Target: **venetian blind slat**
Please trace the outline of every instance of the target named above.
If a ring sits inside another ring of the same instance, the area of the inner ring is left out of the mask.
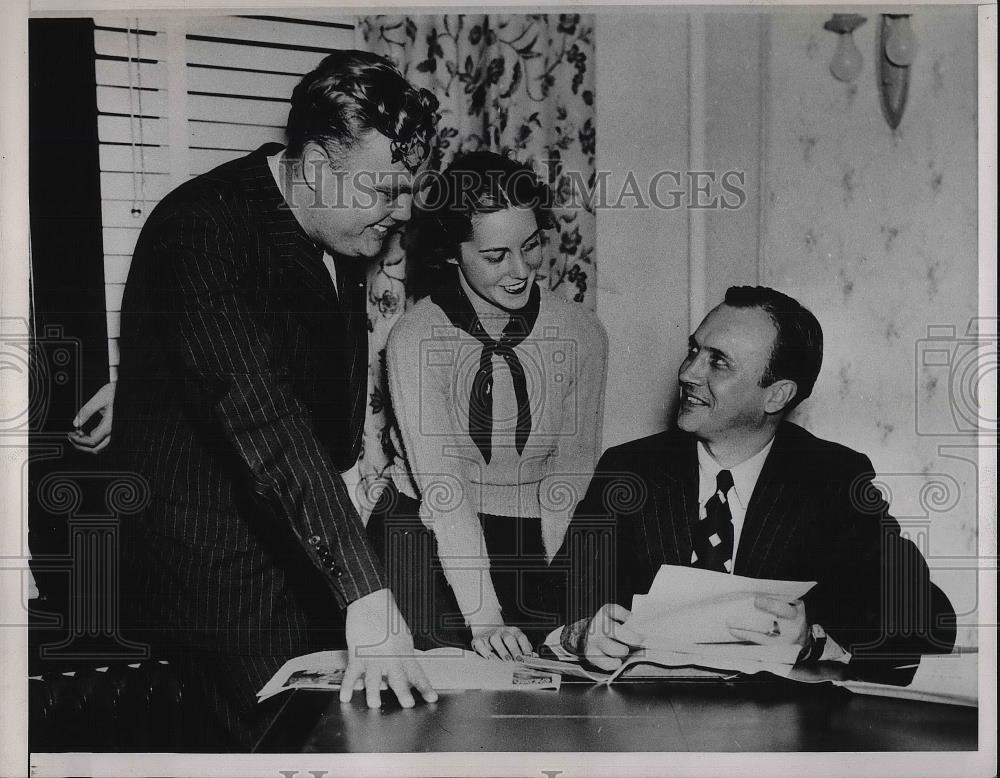
[[[293,75],[279,75],[260,72],[253,72],[189,65],[187,73],[189,94],[205,93],[275,99],[287,101],[300,77]]]
[[[163,35],[135,34],[127,35],[124,30],[112,30],[97,28],[95,32],[95,51],[98,55],[123,59],[136,58],[159,61],[165,56]],[[135,44],[138,36],[138,50]]]
[[[247,152],[254,150],[264,143],[271,141],[284,142],[284,126],[259,126],[232,124],[216,122],[192,122],[188,123],[191,148],[229,149]],[[190,171],[196,174],[203,171]]]
[[[190,21],[188,35],[208,36],[279,45],[283,44],[294,47],[308,47],[332,50],[354,47],[353,19],[349,17],[325,20],[322,24],[311,23],[307,20],[283,20],[273,19],[265,20],[243,17],[204,17]],[[333,24],[341,24],[347,27],[334,27]]]
[[[129,87],[129,70],[132,71],[132,83],[135,87],[139,81],[139,65],[134,62],[130,64],[124,61],[118,61],[98,58],[96,62],[96,79],[98,86]],[[166,84],[164,75],[161,68],[156,67],[155,64],[142,64],[141,80],[143,88],[153,90],[160,90],[165,89]]]
[[[166,115],[166,90],[155,90],[144,87],[141,91],[141,102],[136,89],[130,89],[126,86],[99,86],[97,88],[97,108],[99,113],[119,114],[127,116],[131,114],[136,114],[148,117],[159,117]]]
[[[283,101],[260,100],[244,97],[232,97],[189,95],[188,99],[189,119],[217,121],[223,116],[227,123],[285,127],[290,104]]]
[[[121,200],[130,201],[136,197],[137,186],[133,175],[128,172],[101,172],[101,180],[102,200]],[[143,193],[147,202],[157,202],[170,190],[170,175],[154,173],[147,173],[144,177]]]
[[[141,165],[147,173],[156,173],[165,174],[169,172],[169,149],[162,146],[148,146],[134,148],[128,141],[124,140],[119,142],[106,142],[101,144],[99,153],[101,170],[110,173],[126,173],[131,174],[135,167]]]

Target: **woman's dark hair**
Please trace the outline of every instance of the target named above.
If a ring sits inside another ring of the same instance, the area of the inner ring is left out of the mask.
[[[438,100],[427,90],[414,88],[387,59],[365,51],[345,50],[332,53],[323,59],[316,68],[304,76],[293,91],[286,129],[289,155],[300,156],[306,143],[312,141],[321,145],[334,157],[354,147],[368,131],[375,130],[393,141],[393,161],[402,160],[412,171],[427,157],[433,144]]]
[[[760,308],[768,314],[776,329],[776,333],[768,365],[760,381],[760,386],[767,386],[780,379],[788,379],[794,381],[797,387],[796,395],[788,405],[787,410],[793,409],[811,394],[821,368],[823,356],[823,335],[821,325],[813,314],[792,297],[767,287],[738,286],[728,288],[723,303],[734,308]]]
[[[416,298],[430,292],[441,280],[441,273],[451,273],[446,267],[448,260],[459,258],[461,251],[460,245],[471,238],[475,218],[514,207],[532,208],[540,229],[548,229],[555,225],[551,212],[554,196],[551,189],[539,179],[530,166],[493,152],[478,151],[457,155],[444,172],[431,171],[418,177],[412,220],[407,228],[404,242],[410,262],[411,290]]]

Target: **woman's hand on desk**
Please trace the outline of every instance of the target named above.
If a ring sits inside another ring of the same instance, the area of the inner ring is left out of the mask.
[[[641,647],[643,638],[632,630],[624,626],[624,622],[630,617],[630,611],[619,605],[610,603],[601,607],[590,621],[582,650],[580,654],[587,662],[603,670],[613,671],[619,667],[624,659],[634,648]]]
[[[505,625],[476,630],[471,646],[479,654],[485,658],[496,656],[503,660],[509,661],[520,660],[523,656],[533,654],[533,649],[530,641],[524,633],[517,627]]]

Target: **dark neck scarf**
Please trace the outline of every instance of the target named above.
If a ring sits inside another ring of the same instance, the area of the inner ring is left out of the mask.
[[[473,381],[469,405],[469,434],[488,465],[491,460],[491,442],[493,426],[493,395],[492,359],[494,355],[504,358],[511,372],[517,405],[517,419],[514,444],[519,455],[523,452],[531,431],[532,421],[524,369],[514,349],[531,333],[539,312],[540,294],[537,284],[533,282],[528,301],[523,309],[510,313],[510,320],[503,330],[499,340],[492,339],[483,327],[471,302],[459,283],[456,273],[453,281],[432,293],[431,298],[445,313],[453,325],[474,337],[483,345],[478,368]]]

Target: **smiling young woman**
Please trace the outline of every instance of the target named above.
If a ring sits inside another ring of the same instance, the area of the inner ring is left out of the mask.
[[[539,286],[543,231],[551,226],[550,192],[527,167],[491,152],[460,155],[419,194],[408,240],[410,256],[423,273],[428,295],[402,316],[390,335],[386,355],[392,403],[406,455],[393,468],[394,492],[384,497],[368,524],[369,536],[384,559],[394,594],[420,648],[470,644],[481,654],[511,658],[531,651],[532,645],[558,624],[557,584],[549,570],[577,502],[583,497],[599,453],[608,338],[594,315]]]

